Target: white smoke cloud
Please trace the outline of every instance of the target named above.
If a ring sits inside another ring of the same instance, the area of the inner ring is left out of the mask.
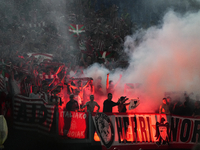
[[[187,13],[183,15],[177,13],[173,11],[168,11],[164,16],[161,25],[151,27],[146,30],[139,30],[133,35],[127,36],[124,45],[124,50],[130,55],[130,66],[125,70],[117,70],[113,73],[110,74],[110,78],[115,84],[118,80],[121,73],[123,76],[117,87],[113,100],[116,101],[118,97],[125,95],[124,90],[124,83],[141,83],[142,85],[140,92],[135,92],[129,97],[131,98],[140,97],[141,103],[136,111],[139,112],[154,112],[162,102],[162,98],[164,97],[164,92],[171,91],[187,91],[188,93],[193,92],[198,95],[199,91],[200,79],[199,81],[200,70],[199,66],[200,62],[198,58],[200,58],[200,45],[198,41],[200,34],[200,12],[192,13]],[[53,0],[49,1],[43,0],[42,1],[51,11],[49,17],[56,27],[60,27],[65,36],[67,36],[66,19],[58,17],[65,13],[66,7],[66,3],[62,0],[58,2]],[[85,76],[93,77],[94,81],[100,76],[102,77],[102,81],[104,92],[106,87],[106,74],[110,72],[103,67],[97,64],[95,64],[84,71]],[[186,5],[179,1],[173,1],[173,5]],[[152,4],[158,7],[161,5],[165,4],[163,0],[162,2]],[[171,0],[168,4],[169,6],[172,2]],[[57,14],[53,13],[55,9]]]
[[[124,49],[130,56],[129,60],[130,64],[126,70],[117,70],[113,73],[110,74],[110,78],[115,84],[118,80],[121,73],[122,74],[122,78],[116,89],[113,100],[116,101],[118,97],[125,95],[124,90],[124,83],[142,83],[142,88],[141,92],[135,92],[130,98],[140,97],[141,103],[136,111],[147,112],[151,112],[158,108],[162,101],[161,101],[164,96],[164,92],[169,91],[181,91],[194,92],[195,95],[199,93],[200,77],[199,79],[200,71],[199,63],[200,65],[200,45],[198,40],[200,39],[200,12],[187,13],[183,15],[177,13],[173,11],[169,11],[163,16],[162,25],[150,27],[146,30],[139,30],[133,35],[127,36],[124,45]],[[52,22],[55,27],[62,33],[62,37],[68,39],[69,37],[66,24],[70,24],[67,19],[68,11],[68,6],[65,0],[54,1],[56,0],[41,0],[41,4],[47,8],[48,12],[42,15],[47,21]],[[105,93],[106,81],[106,74],[110,72],[103,67],[97,64],[95,64],[84,71],[86,76],[94,77],[94,82],[98,76],[102,76],[102,82],[104,91]],[[150,5],[145,0],[144,4],[157,9],[160,5],[165,6],[164,4],[178,6],[182,4],[185,8],[190,6],[189,0],[182,3],[182,1],[170,1],[166,3],[158,0]],[[185,6],[185,2],[189,3]],[[13,10],[11,6],[6,6],[11,8]],[[199,3],[199,0],[195,1]]]
[[[193,92],[197,95],[199,93],[200,77],[199,79],[200,71],[200,59],[200,45],[198,41],[200,37],[200,17],[199,19],[200,12],[181,15],[170,10],[163,18],[163,23],[162,28],[152,27],[141,33],[145,34],[141,40],[142,40],[141,44],[133,50],[131,59],[130,66],[126,71],[125,75],[125,82],[137,82],[142,83],[145,92],[144,94],[146,106],[145,110],[150,111],[161,103],[164,96],[164,92],[171,91],[187,91],[188,93]],[[128,36],[126,43],[134,43],[134,34],[132,37]]]
[[[135,112],[154,112],[159,106],[162,102],[163,97],[165,92],[176,91],[187,91],[188,93],[193,92],[195,95],[199,93],[200,85],[200,41],[199,43],[200,35],[200,12],[192,13],[188,13],[181,15],[173,11],[169,11],[164,17],[162,26],[156,27],[156,26],[140,31],[141,34],[134,35],[126,37],[125,46],[125,51],[129,46],[128,51],[130,56],[130,65],[127,69],[123,71],[119,70],[112,74],[111,74],[110,78],[116,83],[119,77],[119,73],[123,75],[122,79],[117,88],[115,95],[114,101],[117,101],[117,97],[124,95],[124,83],[141,83],[142,85],[141,91],[129,98],[140,97],[141,103]],[[93,68],[89,71],[91,76],[95,77],[97,72],[101,72],[103,77],[106,77],[107,70],[101,70],[101,68],[95,65],[96,70]],[[135,43],[135,39],[141,35],[140,40],[140,44],[136,46]],[[103,83],[105,85],[105,79]]]

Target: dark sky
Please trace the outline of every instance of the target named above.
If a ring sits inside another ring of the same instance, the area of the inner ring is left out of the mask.
[[[144,22],[148,24],[152,21],[156,22],[160,22],[159,21],[169,9],[172,9],[178,12],[184,13],[188,11],[188,10],[191,11],[198,10],[200,7],[199,2],[198,2],[194,0],[97,0],[97,4],[95,8],[97,10],[98,10],[103,6],[101,5],[105,5],[105,7],[108,7],[114,4],[116,4],[119,8],[118,14],[119,16],[127,12],[129,13],[133,22],[141,23],[145,23]]]
[[[129,14],[130,18],[131,18],[132,22],[139,24],[146,24],[149,26],[151,22],[159,23],[159,22],[167,11],[170,9],[183,13],[188,11],[188,10],[192,11],[197,10],[200,8],[199,2],[197,0],[91,0],[91,4],[92,4],[96,1],[95,10],[97,11],[103,7],[103,5],[107,8],[113,5],[114,4],[118,6],[118,14],[119,16]],[[20,16],[19,15],[14,13],[13,9],[21,9],[20,13],[27,17],[27,14],[32,8],[37,7],[38,10],[42,11],[45,6],[43,3],[46,0],[27,0],[29,1],[23,0],[3,0],[0,2],[1,12],[6,12],[6,14],[12,14],[10,19],[13,19],[13,15],[15,18]],[[55,4],[61,3],[65,0],[57,0]],[[75,2],[72,0],[68,0],[70,1],[66,1],[66,3],[71,2]],[[45,13],[46,12],[42,12],[41,14]],[[75,10],[79,8],[74,8]],[[53,0],[48,0],[51,1],[55,1]],[[72,8],[67,8],[70,9]]]

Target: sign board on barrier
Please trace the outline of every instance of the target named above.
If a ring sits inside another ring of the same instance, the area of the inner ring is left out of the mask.
[[[103,149],[129,149],[138,148],[146,149],[144,148],[153,149],[159,149],[174,148],[191,149],[196,143],[200,142],[200,128],[199,130],[200,123],[200,119],[194,118],[188,118],[177,116],[173,116],[162,114],[127,114],[123,113],[115,114],[110,114],[108,115],[101,113],[101,117],[93,116],[93,119],[98,135],[100,138]],[[107,135],[114,135],[114,138],[104,138],[103,135],[105,133],[110,133]],[[97,123],[103,121],[103,123]]]
[[[59,135],[63,137],[75,139],[83,139],[87,138],[88,124],[88,113],[86,112],[82,112],[68,111],[61,109],[59,109],[59,120],[58,125]]]

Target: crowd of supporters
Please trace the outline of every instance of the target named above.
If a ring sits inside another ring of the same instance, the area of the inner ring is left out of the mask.
[[[40,1],[36,2],[32,1],[1,1],[4,8],[0,10],[0,32],[2,36],[0,38],[0,70],[1,77],[0,81],[1,107],[1,114],[4,108],[10,107],[11,102],[14,95],[19,94],[33,98],[42,98],[49,103],[63,103],[57,98],[61,97],[69,100],[69,95],[74,94],[78,101],[79,105],[82,103],[83,99],[89,100],[89,96],[94,93],[99,96],[104,95],[101,84],[101,76],[95,82],[95,89],[93,79],[83,76],[83,70],[95,62],[100,63],[110,70],[120,67],[127,67],[127,63],[128,57],[123,48],[123,44],[126,36],[138,29],[131,21],[129,14],[125,11],[119,15],[119,8],[116,4],[110,5],[105,5],[99,6],[97,10],[96,6],[97,1],[85,0],[75,0],[64,4],[51,1]],[[190,111],[187,115],[191,115],[193,110],[197,111],[199,108],[199,102],[191,105],[191,101],[186,100],[184,104],[180,102],[173,104],[167,101],[167,107],[169,104],[169,112],[180,115]],[[71,24],[84,25],[84,31],[80,35],[74,34],[70,34],[68,29]],[[52,59],[41,59],[28,53],[40,54],[47,53]],[[107,84],[108,93],[112,93],[112,89],[115,87],[111,82]],[[87,94],[82,93],[83,89]],[[67,92],[63,92],[65,88]]]
[[[69,63],[69,62],[75,66],[79,65],[80,66],[87,67],[89,62],[90,64],[95,62],[104,63],[107,68],[112,69],[121,66],[127,66],[127,60],[126,53],[124,53],[123,46],[125,36],[131,34],[132,24],[128,14],[119,16],[118,12],[118,8],[116,5],[104,6],[98,7],[101,9],[95,10],[96,2],[92,2],[89,0],[78,0],[74,1],[70,1],[62,6],[61,2],[57,3],[49,2],[18,1],[10,2],[5,1],[3,5],[9,9],[2,9],[0,12],[1,21],[0,30],[1,35],[0,42],[1,52],[0,56],[10,60],[16,57],[16,53],[22,56],[29,52],[39,53],[48,53],[53,54],[56,61],[64,63]],[[71,34],[69,30],[70,25],[84,25],[84,31],[79,34]],[[56,18],[63,18],[60,20],[55,22],[54,13]],[[115,62],[116,65],[111,64]],[[14,11],[8,11],[12,9]]]
[[[93,82],[92,78],[85,75],[83,71],[84,68],[80,66],[76,66],[75,68],[71,67],[69,63],[67,67],[64,63],[60,63],[51,58],[45,59],[37,58],[38,55],[43,56],[43,54],[29,55],[20,56],[19,53],[13,54],[13,60],[5,59],[1,58],[0,71],[0,84],[1,114],[6,115],[7,111],[11,109],[15,94],[16,95],[22,95],[28,97],[32,99],[43,99],[45,103],[58,105],[62,106],[63,103],[66,104],[69,100],[72,93],[78,102],[79,107],[83,106],[86,102],[90,100],[90,96],[94,95],[98,97],[106,96],[108,92],[112,92],[116,86],[110,81],[109,83],[109,73],[107,76],[107,93],[103,92],[102,85],[102,77],[100,76]],[[119,79],[121,79],[121,75]]]
[[[94,80],[90,77],[85,76],[83,71],[83,67],[76,67],[75,69],[62,63],[55,62],[52,60],[45,59],[38,65],[38,59],[34,56],[18,57],[17,53],[12,62],[2,59],[0,66],[0,102],[1,114],[5,115],[11,113],[12,104],[15,95],[22,95],[34,99],[43,99],[45,103],[59,105],[65,107],[68,101],[69,102],[71,97],[77,101],[78,105],[79,111],[81,111],[83,105],[90,101],[91,94],[95,96],[95,100],[101,96],[106,97],[108,93],[112,94],[116,86],[120,80],[122,76],[120,75],[119,79],[115,85],[109,79],[109,74],[107,74],[106,87],[106,94],[102,88],[102,77],[100,76]],[[184,97],[184,101],[179,98],[173,99],[169,97],[163,99],[163,103],[160,107],[158,113],[171,114],[185,116],[200,116],[200,104],[197,96],[197,100],[191,99],[185,92]],[[114,106],[122,103],[118,102]],[[131,103],[127,103],[128,106]],[[123,106],[125,110],[126,107]]]
[[[93,85],[91,78],[85,78],[80,80],[80,77],[84,77],[83,70],[95,62],[100,63],[110,70],[120,67],[125,67],[128,65],[126,61],[127,59],[126,54],[123,49],[123,44],[125,36],[131,33],[131,22],[128,14],[124,15],[119,15],[117,5],[101,6],[96,10],[96,1],[84,0],[80,0],[70,1],[66,3],[50,1],[17,1],[1,1],[2,8],[0,11],[1,24],[0,25],[0,32],[2,36],[0,38],[0,63],[1,85],[0,89],[1,99],[1,113],[6,113],[6,107],[11,107],[11,103],[14,95],[19,94],[32,98],[42,98],[48,102],[54,103],[56,95],[61,92],[62,96],[68,99],[69,94],[72,93],[78,95],[78,101],[83,101],[83,94],[79,94],[86,86],[81,84],[88,82],[85,90],[87,94],[87,99],[89,99],[89,94],[94,94],[94,89],[86,90]],[[79,35],[70,34],[68,29],[71,24],[78,24],[84,26],[84,32]],[[102,87],[99,83],[95,89],[96,94],[102,95]],[[52,57],[47,59],[37,58],[37,54],[44,54]],[[67,87],[67,92],[62,92],[64,87]],[[60,17],[61,21],[54,21]],[[96,82],[101,82],[101,77]],[[71,77],[75,77],[72,81]],[[62,93],[67,93],[67,96]],[[31,54],[36,54],[35,56]]]
[[[171,99],[171,97],[163,98],[163,102],[161,106],[160,104],[159,111],[159,113],[164,114],[172,114],[182,116],[190,116],[199,117],[200,115],[200,102],[197,95],[197,100],[191,99],[189,95],[185,93],[184,96],[184,100],[181,100],[180,97],[175,99]]]

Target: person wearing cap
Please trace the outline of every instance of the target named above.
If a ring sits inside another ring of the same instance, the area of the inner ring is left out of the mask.
[[[70,96],[70,100],[66,105],[66,110],[71,111],[75,111],[79,110],[79,106],[77,101],[75,99],[74,101],[74,96],[72,93]]]

